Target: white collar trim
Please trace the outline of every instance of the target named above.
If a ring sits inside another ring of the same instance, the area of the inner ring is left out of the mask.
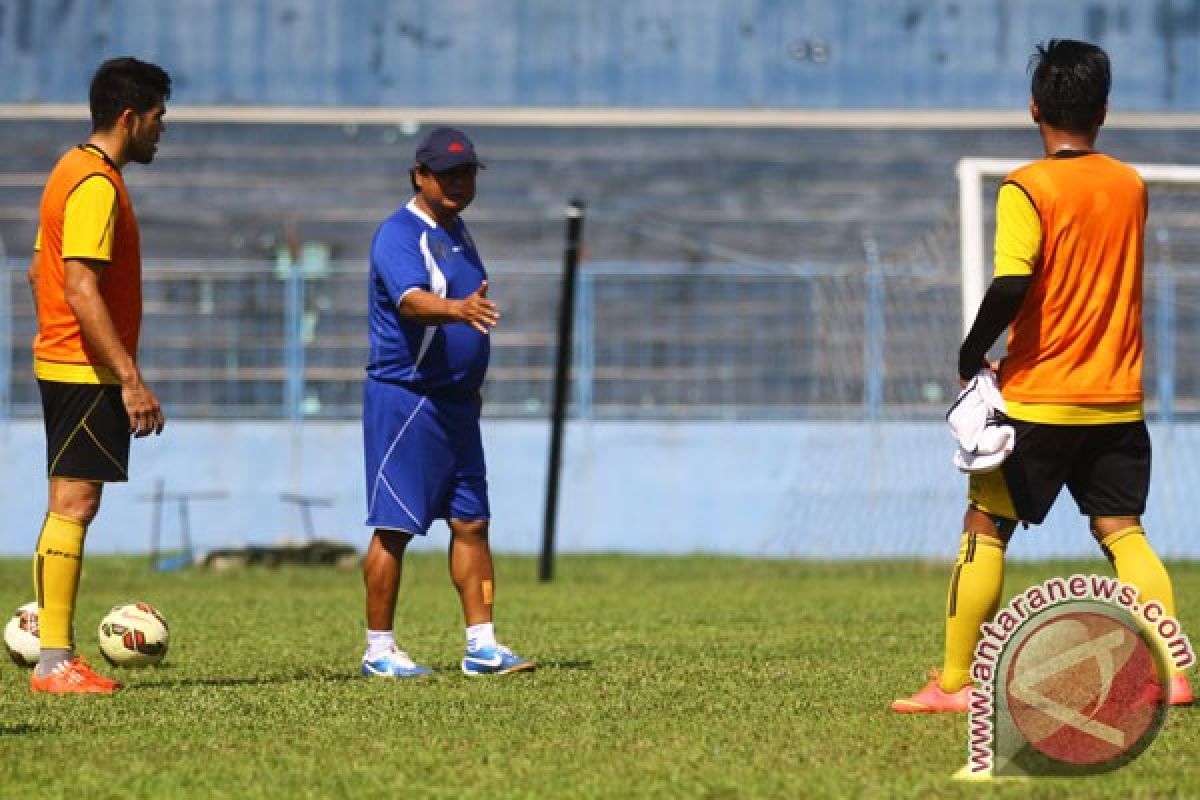
[[[406,209],[412,213],[432,228],[439,228],[437,222],[427,215],[416,203],[414,198],[406,205]]]

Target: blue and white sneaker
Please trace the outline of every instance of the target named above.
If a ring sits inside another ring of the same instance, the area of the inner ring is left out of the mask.
[[[520,657],[504,646],[496,645],[467,651],[461,663],[462,672],[469,676],[477,676],[499,674],[507,674],[532,670],[536,669],[536,662]]]
[[[382,657],[370,661],[364,652],[361,668],[361,673],[364,677],[375,678],[412,678],[432,674],[432,670],[414,662],[405,651],[394,648]]]

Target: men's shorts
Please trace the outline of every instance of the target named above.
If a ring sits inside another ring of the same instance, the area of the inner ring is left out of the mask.
[[[364,432],[367,502],[367,526],[425,535],[435,519],[481,520],[490,517],[478,402],[473,399],[449,399],[418,394],[404,387],[367,378],[364,387]]]
[[[981,511],[1005,518],[1036,524],[1042,523],[1062,487],[1066,486],[1083,514],[1088,516],[1137,517],[1145,512],[1151,472],[1151,441],[1144,421],[1097,425],[1057,425],[1010,420],[1016,432],[1015,449],[998,470],[970,476],[969,502]]]
[[[123,404],[120,386],[97,384],[79,384],[38,380],[46,432],[48,473],[50,477],[100,482],[124,482],[128,480],[128,462],[131,438],[128,415]]]

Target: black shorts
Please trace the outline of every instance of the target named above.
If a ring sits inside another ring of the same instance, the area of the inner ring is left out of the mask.
[[[128,416],[122,401],[120,387],[113,385],[67,383],[39,380],[47,441],[48,476],[100,482],[123,482],[128,480],[128,461],[131,437]]]
[[[1151,469],[1151,441],[1144,421],[1097,425],[1058,425],[1009,420],[1017,432],[1014,451],[997,471],[971,476],[969,498],[972,506],[991,514],[1034,524],[1042,523],[1063,486],[1067,487],[1082,514],[1089,516],[1138,517],[1145,512]]]

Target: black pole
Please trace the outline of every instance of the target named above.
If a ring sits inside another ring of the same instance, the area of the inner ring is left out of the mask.
[[[162,517],[165,494],[165,480],[160,477],[156,479],[154,493],[149,498],[153,503],[153,519],[151,535],[151,564],[155,566],[158,562],[161,545]]]
[[[542,548],[539,565],[539,579],[545,583],[553,579],[556,519],[563,433],[569,387],[575,293],[585,207],[581,200],[572,199],[566,210],[566,238],[558,324],[558,343],[555,366],[551,437],[550,441]]]

